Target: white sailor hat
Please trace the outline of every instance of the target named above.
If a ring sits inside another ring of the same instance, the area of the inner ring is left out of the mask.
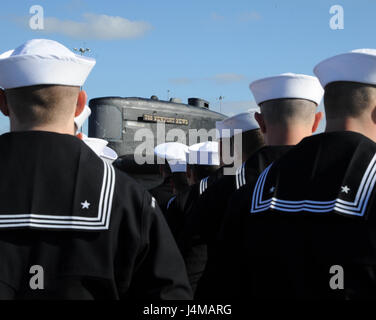
[[[315,77],[302,74],[286,73],[275,76],[261,79],[255,81],[250,84],[250,89],[252,92],[258,105],[266,101],[277,99],[290,98],[295,98],[309,100],[319,105],[323,96],[324,91],[318,79]]]
[[[187,163],[193,165],[220,165],[219,158],[219,146],[218,142],[214,141],[208,141],[200,143],[192,145],[188,148],[187,159]]]
[[[78,116],[74,118],[74,122],[76,126],[76,130],[79,131],[81,128],[84,122],[88,119],[91,114],[91,110],[86,104],[84,108],[84,109],[79,116]]]
[[[157,157],[164,159],[166,159],[170,167],[172,172],[186,172],[186,154],[188,151],[188,147],[184,144],[177,142],[169,142],[158,145],[154,148],[154,152]]]
[[[118,156],[116,152],[112,149],[107,146],[108,142],[109,141],[103,140],[105,139],[94,138],[83,135],[82,141],[94,151],[97,155],[110,164],[118,158]]]
[[[258,129],[260,128],[257,122],[254,117],[256,110],[253,109],[246,112],[240,113],[231,117],[224,119],[221,123],[217,128],[217,139],[220,138],[229,138],[235,135],[235,130],[239,130],[242,132]],[[219,130],[218,128],[222,126]]]
[[[78,55],[74,53],[64,46],[56,41],[44,39],[34,39],[28,41],[14,50],[10,50],[0,55],[0,87],[7,89],[29,86],[40,85],[57,85],[82,86],[86,80],[95,63],[95,59]]]
[[[342,81],[355,82],[376,85],[376,49],[359,49],[335,56],[324,60],[315,66],[314,71],[315,74],[319,79],[323,87],[330,83],[335,82]]]

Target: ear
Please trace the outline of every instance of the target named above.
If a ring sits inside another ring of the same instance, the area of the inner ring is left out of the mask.
[[[371,118],[374,124],[376,124],[376,106],[375,106],[372,111],[371,116]]]
[[[8,117],[9,117],[9,111],[6,100],[5,91],[1,89],[0,90],[0,109],[3,114]]]
[[[75,117],[79,116],[82,112],[83,111],[87,101],[87,95],[85,91],[81,90],[79,93],[77,101],[76,109],[75,113]]]
[[[266,128],[265,123],[263,117],[261,113],[255,112],[254,117],[255,119],[258,123],[260,127],[262,133],[265,134],[266,132]]]
[[[323,113],[321,112],[319,112],[315,114],[315,118],[314,123],[312,129],[312,133],[316,132],[317,128],[318,128],[319,124],[323,117]]]

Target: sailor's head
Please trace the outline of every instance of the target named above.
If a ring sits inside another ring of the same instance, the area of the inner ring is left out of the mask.
[[[184,144],[177,142],[168,142],[157,145],[154,149],[154,153],[161,163],[159,166],[160,168],[160,173],[163,178],[170,177],[172,183],[173,193],[177,193],[185,189],[187,185],[186,168],[187,168],[186,159],[186,154],[188,151],[188,147]]]
[[[322,117],[322,113],[317,111],[317,107],[321,102],[324,91],[317,78],[311,76],[300,74],[286,73],[281,75],[260,79],[255,81],[250,84],[250,88],[255,98],[256,103],[260,106],[261,113],[255,112],[255,118],[265,136],[267,144],[296,144],[303,138],[312,134],[317,128]]]
[[[205,141],[207,142],[198,143],[193,145],[188,148],[187,156],[187,179],[189,184],[192,185],[198,183],[202,179],[210,175],[216,171],[219,167],[220,163],[219,156],[219,145],[217,141]]]
[[[12,50],[6,52],[0,55],[0,88],[0,108],[3,114],[10,117],[12,131],[37,129],[74,134],[75,130],[74,118],[80,115],[85,108],[87,97],[86,92],[80,89],[95,64],[95,60],[77,55],[61,44],[55,41],[44,39],[33,39]]]
[[[359,49],[326,59],[320,63],[313,69],[325,89],[324,102],[327,121],[327,128],[336,127],[341,130],[338,124],[342,123],[342,129],[346,130],[346,124],[354,123],[353,130],[357,125],[363,134],[369,135],[370,131],[376,131],[376,49]],[[374,138],[376,138],[375,132],[371,134]]]
[[[256,109],[251,109],[246,112],[243,112],[227,118],[222,121],[216,122],[217,141],[219,142],[219,148],[220,162],[221,166],[230,164],[228,157],[232,157],[232,162],[240,164],[250,157],[255,151],[264,145],[264,139],[258,123],[255,119],[255,115]]]

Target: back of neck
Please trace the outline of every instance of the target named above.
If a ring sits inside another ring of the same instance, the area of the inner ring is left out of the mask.
[[[73,123],[71,124],[56,124],[34,125],[22,124],[16,123],[11,121],[11,130],[12,132],[23,131],[42,131],[53,132],[63,134],[75,135],[75,128]]]
[[[327,122],[325,132],[348,131],[356,132],[361,134],[376,142],[376,124],[369,118],[344,118],[340,119],[327,119]]]
[[[309,129],[302,126],[296,126],[292,127],[286,126],[277,126],[269,128],[265,136],[265,140],[266,144],[270,146],[283,145],[295,145],[299,143],[304,138],[311,135],[311,131]]]

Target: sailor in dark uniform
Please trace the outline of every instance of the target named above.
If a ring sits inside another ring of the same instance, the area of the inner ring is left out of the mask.
[[[215,210],[211,210],[211,206],[215,206],[220,211],[226,209],[221,207],[227,200],[228,196],[235,190],[234,175],[237,171],[237,167],[257,151],[264,146],[264,138],[254,116],[256,110],[250,110],[247,112],[241,113],[216,123],[217,135],[217,139],[219,143],[220,159],[221,167],[212,174],[202,179],[199,184],[199,197],[195,203],[195,207],[192,213],[197,216],[196,220],[200,229],[204,230],[202,236],[205,238],[211,238],[212,230],[218,230],[222,215]],[[217,198],[219,194],[223,197]]]
[[[325,90],[324,101],[327,118],[326,132],[305,139],[281,158],[266,168],[254,183],[246,186],[231,202],[238,205],[227,218],[223,228],[221,248],[223,253],[216,262],[232,261],[217,272],[223,282],[223,291],[218,295],[244,298],[257,297],[268,298],[272,297],[338,299],[376,298],[375,195],[376,132],[375,128],[376,96],[376,49],[362,49],[335,56],[319,63],[314,70]]]
[[[95,154],[84,142],[75,137],[74,118],[82,112],[86,102],[86,93],[80,89],[94,65],[96,60],[76,55],[56,41],[40,39],[29,41],[19,47],[0,56],[0,88],[0,109],[10,120],[11,132],[0,136],[1,155],[0,160],[0,299],[190,299],[191,293],[183,260],[154,198],[124,173],[117,170]]]
[[[203,243],[198,231],[198,224],[196,221],[196,215],[192,214],[196,202],[199,197],[199,182],[202,178],[211,174],[219,168],[218,142],[209,141],[190,146],[188,150],[187,159],[187,174],[190,187],[185,191],[179,193],[169,201],[166,217],[168,223],[180,249],[186,264],[189,278],[191,285],[194,290],[206,264],[206,244]]]
[[[169,200],[176,194],[188,188],[188,183],[186,173],[186,154],[188,151],[188,146],[178,142],[169,142],[158,145],[153,149],[158,161],[163,163],[159,165],[161,169],[161,173],[164,178],[164,182],[160,185],[150,190],[150,192],[157,201],[163,213],[165,214]]]
[[[221,212],[225,210],[221,205],[226,205],[229,195],[235,190],[234,175],[239,164],[247,159],[264,145],[264,138],[258,124],[254,118],[255,110],[250,110],[247,112],[241,113],[216,123],[217,137],[220,147],[220,159],[222,166],[213,174],[205,178],[200,181],[200,195],[195,204],[195,208],[191,210],[203,239],[210,244],[211,240],[215,238],[214,234],[219,228],[222,218]],[[229,164],[227,159],[229,150],[233,156],[233,163]]]
[[[172,182],[172,175],[168,175],[163,177],[163,182],[159,185],[149,190],[150,194],[155,198],[159,206],[163,211],[167,206],[167,204],[169,200],[174,195],[173,191]],[[160,172],[167,172],[169,169],[168,163],[164,165],[159,165]]]
[[[174,195],[173,191],[172,180],[172,174],[169,166],[166,162],[165,164],[159,164],[159,171],[161,176],[163,180],[162,183],[153,188],[149,190],[150,194],[155,198],[159,206],[162,210],[163,211],[167,206],[167,204],[169,200]]]
[[[250,181],[254,181],[265,168],[284,154],[305,137],[316,131],[322,116],[321,112],[315,113],[323,95],[323,90],[317,78],[309,76],[289,73],[262,79],[251,83],[250,88],[262,113],[255,112],[255,120],[263,132],[267,145],[259,149],[240,166],[234,175],[225,176],[216,183],[204,193],[198,202],[197,211],[202,218],[201,223],[201,231],[208,243],[208,266],[200,283],[197,295],[200,298],[210,298],[213,285],[212,281],[217,281],[214,276],[211,281],[211,254],[216,251],[217,239],[232,194]],[[231,214],[231,206],[228,213]]]
[[[209,188],[224,176],[233,175],[235,174],[237,168],[247,159],[264,145],[264,139],[259,127],[254,117],[256,110],[250,110],[228,118],[222,121],[217,121],[216,126],[217,140],[219,144],[220,159],[221,167],[216,172],[209,176],[200,180],[200,195],[203,195],[208,188]]]

